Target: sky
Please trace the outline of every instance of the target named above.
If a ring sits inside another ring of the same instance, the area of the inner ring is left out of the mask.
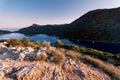
[[[113,8],[120,7],[120,0],[0,0],[0,29],[9,30],[15,30],[19,29],[23,27],[27,27],[33,24],[45,25],[48,24],[63,24],[70,23],[81,16],[89,11],[97,9],[109,8]]]

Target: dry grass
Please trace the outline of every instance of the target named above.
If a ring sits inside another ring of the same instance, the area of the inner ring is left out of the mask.
[[[70,57],[72,60],[77,61],[80,59],[81,55],[81,54],[74,51],[72,51],[70,50],[66,52],[66,56]]]
[[[49,48],[51,46],[50,43],[50,42],[45,41],[40,44],[43,46]]]
[[[47,53],[49,56],[54,58],[53,62],[57,64],[62,64],[65,60],[66,59],[64,54],[58,50],[56,49],[52,49],[54,50],[48,50]]]
[[[47,57],[43,54],[38,54],[40,55],[36,56],[34,60],[37,61],[45,61]]]
[[[92,57],[90,56],[84,56],[84,59],[96,66],[100,68],[106,72],[114,76],[114,78],[115,76],[117,80],[120,80],[120,71],[115,67],[111,64],[107,64],[100,60]]]
[[[6,46],[11,47],[21,47],[19,46],[24,47],[37,47],[41,45],[40,42],[36,42],[28,40],[27,38],[23,38],[20,40],[12,38],[8,39],[4,39],[2,40],[8,43]]]

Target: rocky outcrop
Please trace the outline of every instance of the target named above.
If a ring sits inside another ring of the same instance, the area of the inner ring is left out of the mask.
[[[0,59],[0,63],[2,63],[2,66],[0,68],[0,76],[1,80],[3,79],[7,80],[11,79],[12,80],[19,80],[23,79],[28,80],[32,79],[33,80],[90,80],[91,77],[91,80],[97,80],[95,79],[102,80],[110,80],[110,79],[105,73],[101,72],[100,71],[96,69],[92,69],[92,68],[84,64],[78,65],[78,66],[67,64],[66,65],[64,69],[59,66],[56,65],[43,62],[24,62],[26,61],[22,62],[8,60],[2,61]],[[81,70],[80,68],[81,66]]]
[[[64,58],[64,62],[60,64],[53,63],[52,60],[54,60],[54,58],[51,60],[52,57],[52,56],[48,55],[47,52],[49,50],[55,50],[55,47],[48,47],[50,48],[42,47],[42,46],[38,48],[24,47],[10,47],[12,48],[5,47],[0,48],[2,51],[0,54],[0,80],[111,80],[111,78],[105,73],[101,70],[84,63],[80,60],[77,62],[73,60],[73,59],[68,56],[67,55],[65,60]],[[43,60],[38,61],[34,60],[37,56],[42,55],[46,56],[46,58],[43,62]],[[61,54],[63,55],[66,53],[62,53],[65,51],[60,49],[58,50],[62,52]],[[48,58],[49,57],[51,57],[51,58]],[[1,44],[0,46],[1,47]]]

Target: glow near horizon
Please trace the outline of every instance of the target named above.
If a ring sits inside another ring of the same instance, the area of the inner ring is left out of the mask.
[[[60,24],[69,23],[73,21],[81,16],[91,10],[97,9],[108,8],[113,8],[120,7],[120,0],[10,0],[0,0],[0,29],[9,29],[13,30],[18,29],[22,27],[26,27],[29,26],[34,23],[42,25],[49,24]]]

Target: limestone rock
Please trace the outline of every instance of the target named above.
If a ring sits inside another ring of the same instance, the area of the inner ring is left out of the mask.
[[[1,47],[0,52],[3,52],[3,54],[0,54],[0,80],[111,80],[109,76],[102,71],[94,67],[89,66],[88,64],[84,64],[83,62],[78,63],[73,60],[69,57],[66,57],[65,62],[64,60],[63,64],[58,65],[52,62],[53,60],[54,62],[54,58],[53,56],[49,56],[46,52],[47,49],[51,49],[50,48],[42,47],[38,48],[40,49],[36,49],[29,47],[24,47],[26,48],[18,47],[19,48],[13,47],[15,48],[2,48]],[[41,61],[34,61],[35,58],[42,54],[46,56],[47,60],[46,58],[45,60],[40,62]],[[56,48],[52,47],[51,48],[53,50]],[[30,59],[33,60],[33,61],[30,61]],[[63,55],[65,54],[60,53]],[[119,69],[118,70],[119,72]]]
[[[4,72],[0,71],[0,80],[4,80],[3,79],[5,75]]]
[[[6,48],[8,47],[3,44],[5,43],[0,43],[0,48]]]

